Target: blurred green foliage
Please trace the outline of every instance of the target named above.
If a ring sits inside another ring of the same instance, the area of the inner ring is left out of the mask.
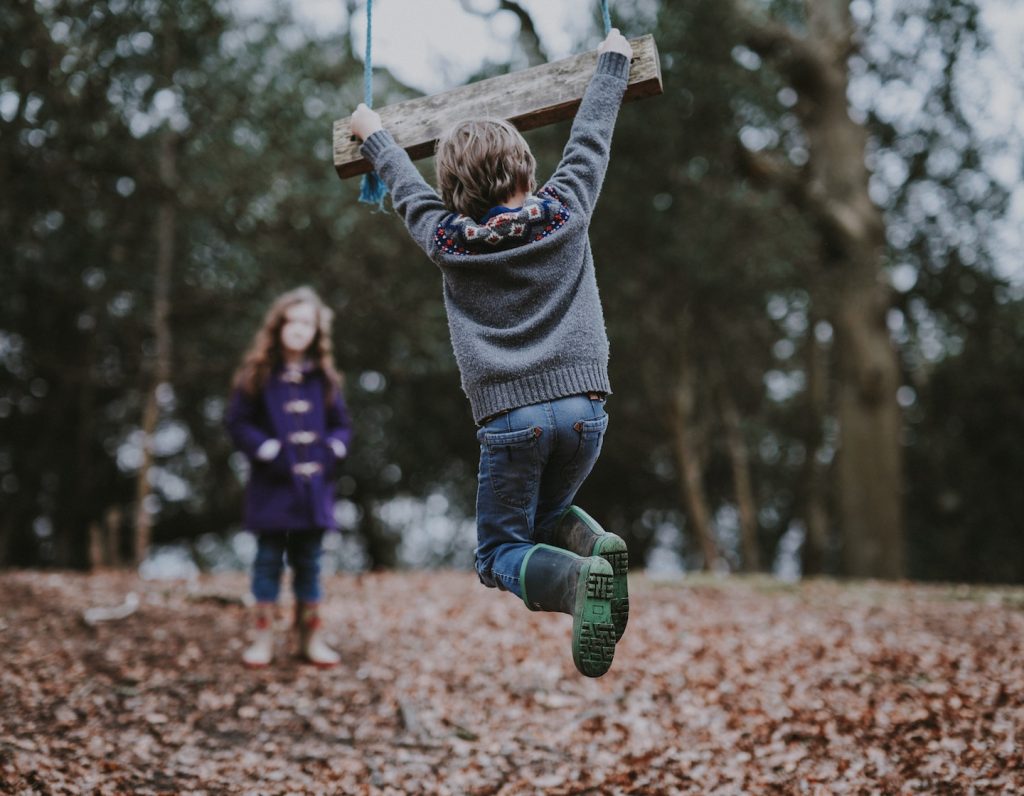
[[[220,423],[231,374],[270,299],[297,284],[312,284],[337,312],[335,341],[358,436],[338,493],[357,507],[358,529],[373,564],[395,565],[399,537],[380,517],[379,507],[395,496],[445,493],[453,516],[472,516],[477,450],[450,349],[437,271],[406,237],[397,218],[356,204],[357,180],[340,184],[331,167],[331,122],[362,99],[361,68],[345,35],[309,41],[281,6],[261,20],[237,18],[222,4],[136,0],[16,0],[0,26],[0,178],[6,194],[0,210],[0,563],[84,566],[89,526],[132,501],[142,402],[151,385],[153,268],[157,202],[171,190],[178,209],[172,303],[174,382],[164,392],[156,443],[157,543],[237,528],[241,485]],[[820,310],[833,286],[810,224],[776,192],[751,185],[738,151],[751,140],[799,165],[805,154],[789,88],[742,45],[731,3],[661,3],[655,15],[614,8],[624,31],[652,30],[662,51],[665,95],[623,108],[592,236],[612,347],[611,428],[600,463],[579,499],[628,537],[638,564],[654,546],[669,547],[691,566],[701,559],[682,508],[678,461],[671,442],[667,405],[681,368],[696,375],[705,483],[721,550],[732,567],[740,566],[735,491],[718,406],[726,394],[740,411],[757,503],[761,567],[771,566],[788,531],[800,528],[811,456],[828,469],[836,456],[834,416],[814,410],[806,389],[808,355],[832,344]],[[993,269],[993,225],[1005,209],[1005,191],[985,172],[978,142],[949,78],[961,53],[984,47],[972,2],[937,0],[864,30],[869,45],[851,59],[851,73],[885,82],[912,79],[923,58],[946,58],[945,79],[924,86],[921,112],[909,122],[866,108],[875,175],[904,171],[872,193],[887,215],[889,267],[913,279],[894,295],[890,323],[905,369],[907,508],[911,574],[918,577],[1013,581],[1024,579],[1024,504],[1016,484],[1024,467],[1016,440],[1024,438],[1024,300]],[[165,186],[155,173],[159,132],[169,126],[177,135],[178,184]],[[543,179],[559,157],[567,124],[530,133]],[[878,50],[903,26],[924,21],[926,35],[915,51]],[[374,90],[380,106],[413,94],[382,72]],[[779,18],[800,21],[794,3],[779,3]]]

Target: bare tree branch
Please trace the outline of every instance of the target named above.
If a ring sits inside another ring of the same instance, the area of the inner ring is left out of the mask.
[[[737,140],[737,159],[741,172],[756,184],[778,191],[795,207],[803,212],[813,215],[815,224],[826,245],[836,251],[845,251],[848,246],[870,234],[868,221],[847,204],[831,199],[822,184],[811,177],[807,170],[796,167],[780,156],[749,150]]]
[[[802,209],[808,205],[810,197],[806,177],[802,170],[777,155],[773,155],[762,151],[756,152],[747,148],[737,138],[736,142],[737,162],[740,172],[757,185],[777,190],[781,193],[795,206]]]
[[[733,7],[732,16],[740,26],[739,37],[744,44],[764,59],[770,62],[802,96],[818,97],[828,88],[828,77],[834,66],[831,56],[837,51],[830,37],[808,39],[799,35],[788,26],[775,21],[753,6],[746,0],[727,0]],[[825,25],[824,21],[815,26],[815,34],[818,27]]]
[[[474,7],[472,0],[460,0],[463,9],[468,13],[483,17],[491,17],[502,11],[507,11],[515,14],[520,23],[519,38],[520,47],[526,56],[528,64],[532,66],[545,63],[549,60],[544,50],[532,18],[531,14],[517,2],[510,0],[499,0],[497,9],[493,11],[482,11]]]
[[[849,0],[805,0],[805,14],[812,39],[825,43],[827,51],[842,55],[843,64],[855,46],[856,30],[850,13]]]
[[[772,62],[773,66],[789,81],[799,94],[817,98],[827,87],[827,78],[830,66],[826,52],[795,33],[786,26],[766,19],[760,23],[751,23],[744,38],[747,46],[763,58]]]

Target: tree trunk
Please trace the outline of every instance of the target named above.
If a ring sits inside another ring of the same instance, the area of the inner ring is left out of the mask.
[[[725,429],[727,446],[733,478],[733,482],[740,523],[741,559],[741,569],[745,572],[755,572],[761,569],[760,550],[758,540],[757,502],[752,483],[748,449],[743,435],[740,414],[730,394],[724,384],[719,384],[719,406]]]
[[[835,310],[830,313],[835,327],[839,386],[837,410],[840,432],[837,472],[844,573],[850,576],[900,578],[905,570],[903,510],[902,419],[896,396],[899,380],[899,362],[885,323],[890,300],[883,285],[884,220],[869,196],[865,161],[867,132],[849,117],[847,101],[847,60],[853,48],[854,31],[847,0],[823,0],[806,4],[808,36],[804,39],[786,27],[770,22],[758,26],[750,35],[749,44],[757,52],[772,59],[800,97],[795,108],[807,139],[810,156],[806,169],[783,180],[786,193],[814,219],[822,242],[824,266],[836,275]]]
[[[833,266],[838,266],[841,289],[834,318],[838,360],[838,416],[840,433],[838,467],[839,517],[843,540],[843,571],[849,576],[897,578],[904,574],[902,419],[896,395],[900,379],[899,361],[885,322],[890,301],[883,274],[884,220],[868,194],[868,174],[865,165],[867,132],[849,117],[847,98],[847,61],[854,31],[847,0],[807,3],[809,28],[814,39],[831,45],[824,79],[819,82],[820,92],[811,95],[814,107],[801,113],[812,154],[809,164],[812,185],[822,185],[822,201],[827,205],[825,241]]]
[[[804,520],[806,534],[801,553],[801,572],[804,577],[824,574],[829,537],[829,521],[826,496],[826,467],[819,459],[823,438],[823,428],[828,405],[827,355],[817,340],[815,334],[817,320],[813,315],[810,319],[805,367],[807,374],[807,402],[803,440],[806,456],[802,470],[802,498],[799,510]]]
[[[70,483],[62,485],[62,492],[70,498],[68,509],[58,512],[62,519],[55,529],[55,558],[60,566],[80,568],[89,565],[89,561],[82,559],[92,554],[88,547],[91,542],[91,528],[95,520],[94,497],[96,493],[94,470],[92,466],[92,451],[96,430],[96,386],[93,373],[97,356],[97,335],[94,331],[87,335],[81,358],[80,377],[77,386],[77,425],[73,476],[67,479]]]
[[[147,505],[147,498],[153,493],[149,477],[153,461],[152,441],[158,422],[160,410],[160,394],[170,382],[171,372],[170,286],[175,253],[176,205],[174,190],[176,179],[176,135],[167,127],[160,140],[159,171],[162,193],[158,214],[156,234],[157,240],[156,272],[154,286],[153,330],[156,349],[154,361],[152,385],[148,393],[142,419],[143,457],[136,484],[133,551],[136,566],[143,561],[149,549],[153,516]]]
[[[10,557],[9,549],[13,535],[13,526],[12,519],[8,516],[0,517],[0,570],[9,565]]]
[[[843,574],[858,577],[900,578],[905,572],[903,525],[903,455],[901,440],[902,418],[895,396],[899,385],[900,373],[885,321],[888,299],[879,285],[865,285],[846,297],[836,319],[839,371],[838,413],[840,426],[840,448],[837,461],[840,523],[843,536]]]
[[[696,382],[687,362],[680,369],[679,379],[673,391],[670,414],[674,447],[680,475],[680,483],[689,522],[693,533],[697,539],[704,557],[703,568],[706,572],[718,569],[719,556],[713,530],[704,486],[700,448],[700,435],[696,417]]]
[[[104,548],[105,542],[102,525],[97,521],[91,521],[88,527],[88,564],[89,570],[94,572],[107,566],[107,562]]]
[[[374,502],[370,496],[360,492],[353,498],[360,509],[359,531],[363,539],[369,562],[370,569],[376,571],[396,568],[398,561],[397,547],[400,540],[381,523],[374,512]]]
[[[91,570],[96,570],[109,567],[117,567],[121,565],[120,546],[121,511],[115,506],[107,509],[102,521],[96,520],[89,523],[88,532],[89,536],[88,545],[89,566]]]

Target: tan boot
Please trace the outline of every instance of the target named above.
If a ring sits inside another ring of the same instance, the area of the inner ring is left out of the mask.
[[[242,658],[244,666],[251,668],[262,668],[268,666],[273,659],[274,645],[274,623],[276,611],[276,605],[272,603],[257,603],[253,609],[253,643],[244,652]]]
[[[336,666],[340,660],[339,654],[329,647],[323,639],[322,624],[319,613],[319,605],[315,603],[297,603],[296,608],[296,624],[299,632],[300,654],[306,661],[322,668],[330,668]]]

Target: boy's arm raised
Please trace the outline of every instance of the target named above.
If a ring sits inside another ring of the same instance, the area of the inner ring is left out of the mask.
[[[406,153],[394,140],[390,133],[381,127],[379,116],[361,103],[352,116],[352,131],[363,140],[361,152],[372,164],[391,192],[394,209],[403,219],[415,242],[430,256],[437,228],[444,216],[449,214],[436,192],[423,178]]]
[[[627,84],[632,51],[628,41],[614,28],[600,47],[597,67],[576,114],[569,139],[560,162],[549,182],[557,191],[569,192],[578,201],[588,215],[593,212],[603,181],[609,158],[612,135],[616,119]]]

